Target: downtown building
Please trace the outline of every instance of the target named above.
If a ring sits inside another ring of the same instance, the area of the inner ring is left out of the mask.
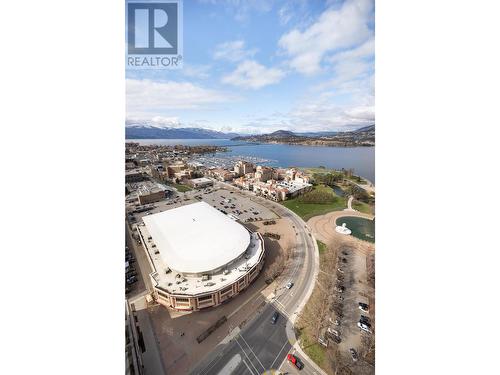
[[[234,173],[236,177],[240,177],[250,173],[253,173],[255,170],[255,165],[252,163],[244,161],[239,161],[235,164],[234,169]]]
[[[187,311],[196,311],[220,305],[246,288],[257,278],[264,264],[265,250],[263,238],[259,233],[252,232],[205,202],[200,202],[143,217],[143,223],[137,226],[139,236],[147,254],[152,271],[150,276],[154,291],[153,295],[157,302],[169,308]]]

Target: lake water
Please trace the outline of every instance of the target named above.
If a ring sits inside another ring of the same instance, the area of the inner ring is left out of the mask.
[[[271,160],[268,165],[279,167],[311,167],[324,166],[328,168],[339,169],[343,168],[347,169],[354,168],[354,173],[363,177],[375,183],[375,147],[354,147],[350,148],[336,147],[307,146],[279,144],[255,144],[238,141],[234,141],[223,139],[143,139],[137,140],[127,139],[126,142],[137,142],[141,144],[146,144],[173,145],[179,144],[186,145],[206,145],[225,146],[229,148],[229,152],[223,154],[230,156],[249,156],[262,158]]]

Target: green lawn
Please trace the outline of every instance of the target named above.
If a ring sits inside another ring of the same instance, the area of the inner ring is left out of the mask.
[[[346,198],[340,197],[335,194],[331,188],[320,185],[315,186],[313,192],[316,190],[327,192],[331,195],[331,201],[327,203],[307,203],[301,202],[301,198],[300,196],[293,199],[287,200],[281,203],[286,207],[293,211],[298,215],[305,221],[309,219],[314,216],[325,214],[332,211],[337,211],[342,210],[347,207],[346,204]]]
[[[318,247],[319,251],[320,254],[327,250],[327,245],[322,242],[318,240],[316,240],[317,242]]]
[[[354,176],[354,175],[350,177],[347,177],[347,179],[355,182],[362,185],[367,183],[368,182],[359,176]]]
[[[361,201],[353,200],[352,204],[352,208],[363,213],[372,214],[373,214],[373,207],[370,205]]]
[[[335,170],[334,169],[324,168],[314,167],[310,167],[312,168],[305,168],[301,169],[312,174],[316,173],[321,174],[325,174],[335,172]]]
[[[311,336],[305,333],[300,336],[301,340],[301,346],[306,354],[318,365],[323,368],[326,355],[326,349],[322,345],[317,342],[312,340]]]
[[[186,185],[176,184],[177,183],[172,183],[171,186],[172,186],[178,190],[180,192],[184,192],[192,190],[192,188]]]

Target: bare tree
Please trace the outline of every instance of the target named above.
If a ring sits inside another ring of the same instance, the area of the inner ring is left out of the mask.
[[[285,264],[285,258],[283,254],[279,254],[273,261],[269,266],[265,273],[266,278],[269,278],[274,279],[280,275],[284,268]]]

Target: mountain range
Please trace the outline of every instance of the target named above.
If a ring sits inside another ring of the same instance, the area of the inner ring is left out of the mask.
[[[238,136],[231,139],[233,140],[260,143],[272,143],[306,145],[336,146],[339,147],[374,146],[375,142],[375,125],[374,124],[351,131],[341,132],[296,133],[285,130],[279,130],[268,134],[244,136]]]
[[[125,128],[125,138],[128,139],[229,139],[240,135],[236,133],[228,133],[207,129],[200,128],[176,127],[161,127],[145,123],[128,123]]]
[[[222,132],[204,128],[182,127],[170,127],[160,126],[152,122],[142,122],[127,122],[125,129],[125,139],[227,139],[238,140],[261,143],[280,143],[299,144],[322,145],[340,146],[363,145],[374,145],[375,125],[370,125],[351,131],[344,132],[332,131],[308,132],[294,132],[286,130],[279,130],[268,134],[254,135],[242,135],[232,132]]]

